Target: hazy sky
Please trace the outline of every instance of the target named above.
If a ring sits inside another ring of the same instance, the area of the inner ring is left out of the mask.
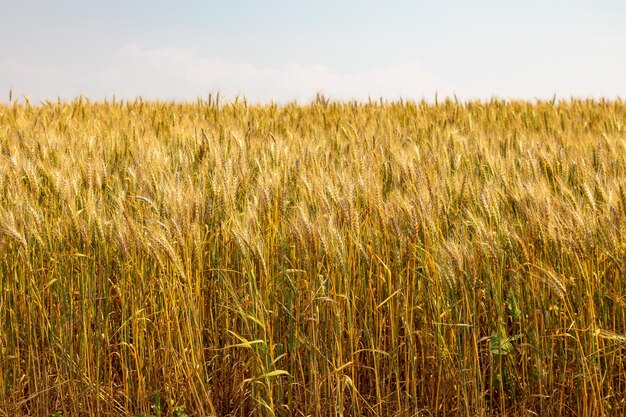
[[[334,99],[400,98],[417,99],[456,93],[460,99],[497,97],[538,98],[581,96],[626,97],[626,2],[622,0],[484,1],[334,0],[296,1],[185,1],[133,0],[86,1],[0,0],[0,101],[7,102],[11,88],[15,98],[28,93],[32,101],[61,98],[70,99],[82,94],[94,99],[116,97],[125,98],[195,99],[218,91],[231,100],[238,94],[247,96],[250,101],[307,101],[319,91]]]

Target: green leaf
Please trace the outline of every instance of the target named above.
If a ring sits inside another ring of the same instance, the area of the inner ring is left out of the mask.
[[[507,309],[511,317],[518,319],[521,317],[521,311],[519,307],[515,293],[512,288],[507,293],[507,298],[506,303]]]
[[[495,355],[500,355],[505,356],[513,350],[513,346],[510,339],[508,337],[497,334],[492,334],[490,337],[490,341],[489,348],[491,353]]]

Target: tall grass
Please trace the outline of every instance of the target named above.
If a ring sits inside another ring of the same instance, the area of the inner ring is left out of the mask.
[[[247,415],[279,416],[332,415],[552,415],[605,416],[626,414],[626,104],[620,101],[515,102],[425,103],[336,103],[320,98],[310,105],[260,106],[236,103],[90,102],[0,105],[0,416]]]

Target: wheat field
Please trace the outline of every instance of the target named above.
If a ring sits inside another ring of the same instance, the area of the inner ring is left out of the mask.
[[[626,103],[619,100],[441,102],[333,102],[320,96],[311,104],[252,105],[243,100],[220,103],[218,96],[187,103],[133,101],[15,103],[0,104],[0,416],[375,416],[618,416],[626,413]]]

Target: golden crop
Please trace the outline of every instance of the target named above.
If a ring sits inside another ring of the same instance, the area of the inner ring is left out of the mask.
[[[255,106],[244,103],[88,102],[0,105],[0,416],[152,415],[156,416],[255,415],[465,415],[624,415],[626,411],[626,103],[611,101],[425,103],[334,103],[321,98],[309,105]]]

